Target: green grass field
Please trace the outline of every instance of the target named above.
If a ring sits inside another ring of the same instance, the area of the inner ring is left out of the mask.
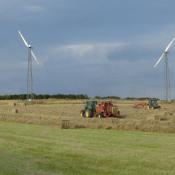
[[[142,132],[133,132],[97,129],[74,129],[62,130],[56,127],[23,124],[0,122],[0,174],[5,175],[83,175],[108,175],[112,174],[117,175],[173,175],[175,174],[175,134],[170,134],[146,133]]]

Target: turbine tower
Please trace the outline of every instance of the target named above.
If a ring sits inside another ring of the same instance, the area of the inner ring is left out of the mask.
[[[174,37],[165,49],[161,56],[160,57],[154,65],[153,67],[156,68],[159,63],[160,63],[162,59],[164,59],[165,67],[165,99],[166,101],[170,101],[171,99],[171,90],[170,75],[168,61],[168,57],[169,51],[175,40],[175,37]]]
[[[39,63],[32,49],[32,46],[29,44],[28,43],[20,31],[18,31],[18,33],[24,44],[28,50],[28,62],[27,77],[27,100],[30,101],[33,99],[33,75],[32,70],[33,58],[38,65]]]

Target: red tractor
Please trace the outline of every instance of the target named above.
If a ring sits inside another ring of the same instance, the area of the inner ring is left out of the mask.
[[[120,112],[117,106],[113,105],[113,103],[109,101],[105,101],[100,103],[96,106],[96,116],[100,118],[115,117],[120,117]]]

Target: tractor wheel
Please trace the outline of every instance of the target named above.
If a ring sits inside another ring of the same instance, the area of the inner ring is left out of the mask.
[[[81,117],[85,117],[85,111],[83,109],[81,112],[80,110],[80,115]]]
[[[120,115],[120,111],[118,111],[118,113],[117,117],[121,116]]]
[[[148,109],[153,110],[155,108],[153,107],[148,106]]]
[[[103,114],[101,113],[100,112],[97,116],[99,117],[97,118],[103,118]]]
[[[88,110],[86,110],[85,113],[85,117],[87,118],[91,118],[92,116],[92,112]]]

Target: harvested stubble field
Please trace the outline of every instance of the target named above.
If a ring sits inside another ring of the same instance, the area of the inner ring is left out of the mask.
[[[22,102],[8,101],[0,101],[0,135],[0,175],[117,175],[168,175],[175,175],[175,152],[174,148],[175,144],[175,139],[174,134],[131,131],[119,131],[113,129],[154,131],[174,132],[174,113],[173,104],[161,104],[163,109],[157,110],[134,110],[132,101],[114,101],[119,107],[124,118],[119,119],[82,119],[79,114],[80,109],[84,106],[85,101],[55,100],[49,100],[34,102],[37,104],[26,105]],[[70,120],[70,127],[75,129],[61,129],[61,121],[66,119]],[[79,129],[85,127],[102,129]]]
[[[70,120],[70,128],[96,128],[100,129],[103,128],[108,129],[131,130],[151,131],[166,132],[175,132],[175,103],[166,104],[160,101],[161,109],[152,110],[142,109],[134,109],[133,104],[137,101],[117,100],[113,100],[113,103],[119,107],[122,117],[118,119],[116,118],[105,118],[107,119],[91,118],[89,119],[80,117],[80,111],[84,106],[85,100],[56,100],[50,99],[52,100],[46,100],[36,101],[32,104],[26,104],[21,101],[0,101],[0,120],[5,121],[25,123],[31,124],[54,125],[61,126],[62,120]]]

